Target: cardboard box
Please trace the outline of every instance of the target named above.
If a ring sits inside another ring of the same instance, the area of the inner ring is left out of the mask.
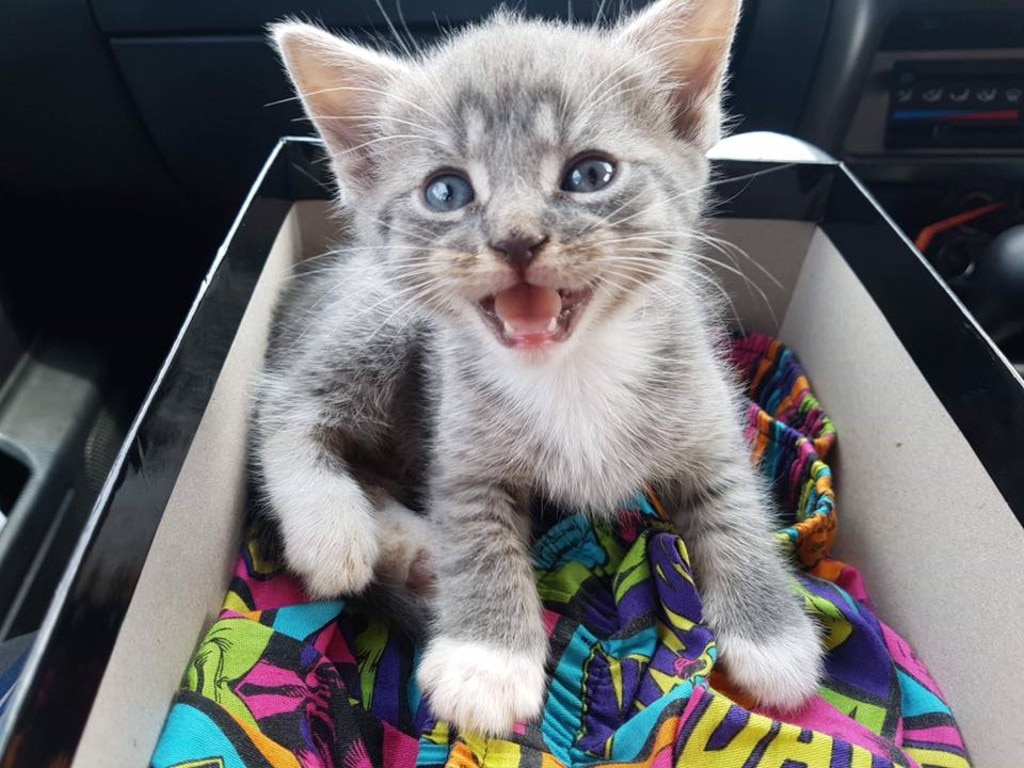
[[[775,333],[796,350],[840,436],[836,461],[840,531],[837,555],[861,568],[881,616],[912,642],[950,698],[978,767],[1024,766],[1024,382],[845,167],[832,161],[757,162],[717,159],[716,230],[766,267],[782,285],[778,288],[743,266],[765,291],[765,301],[730,273],[722,278],[747,329]],[[84,534],[44,626],[4,726],[4,767],[67,764],[93,766],[145,765],[192,651],[220,605],[236,555],[246,491],[246,439],[249,381],[261,360],[275,298],[293,260],[323,252],[332,239],[318,142],[287,138],[277,146],[246,201],[139,415]]]

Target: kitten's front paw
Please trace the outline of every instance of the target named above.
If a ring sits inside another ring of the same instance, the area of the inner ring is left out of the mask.
[[[419,665],[417,679],[422,690],[429,695],[432,710],[437,719],[454,724],[461,731],[497,737],[508,736],[517,722],[536,718],[542,712],[545,690],[544,659],[475,642],[438,638],[431,641]]]
[[[289,567],[302,578],[309,596],[322,599],[332,599],[342,595],[351,595],[361,593],[372,580],[379,553],[376,527],[368,510],[353,510],[344,516],[326,515],[320,516],[321,524],[285,529],[285,558]]]
[[[435,592],[437,578],[434,563],[433,529],[426,518],[411,511],[396,501],[391,500],[378,510],[377,517],[380,552],[376,567],[376,574],[403,585],[418,596],[429,597]]]
[[[785,712],[791,712],[801,709],[817,691],[823,674],[823,660],[824,650],[816,628],[810,617],[801,612],[800,621],[785,624],[786,631],[758,641],[726,633],[718,635],[716,642],[720,657],[732,681],[752,696],[760,704]]]

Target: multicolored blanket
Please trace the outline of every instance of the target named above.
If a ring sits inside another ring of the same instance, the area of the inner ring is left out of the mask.
[[[960,733],[938,686],[904,640],[875,616],[857,570],[828,557],[837,522],[828,456],[836,438],[833,425],[821,410],[794,355],[773,339],[757,335],[734,340],[731,357],[749,385],[748,433],[756,462],[771,479],[781,509],[789,516],[778,536],[802,568],[799,583],[808,609],[818,617],[828,649],[827,678],[806,711],[785,718],[753,706],[716,665],[715,636],[705,625],[684,542],[678,537],[655,499],[643,492],[624,506],[614,524],[594,524],[578,516],[563,517],[541,533],[533,549],[537,585],[544,602],[551,644],[549,693],[541,721],[520,726],[509,740],[490,740],[456,732],[433,718],[413,679],[419,649],[378,617],[344,601],[310,602],[296,581],[275,564],[262,559],[251,542],[242,552],[223,610],[189,665],[151,764],[158,768],[237,768],[243,766],[366,768],[370,766],[490,766],[494,768],[576,766],[700,766],[704,768],[881,768],[885,766],[963,768],[969,765]]]

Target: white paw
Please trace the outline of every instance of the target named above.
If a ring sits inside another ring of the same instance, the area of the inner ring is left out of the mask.
[[[404,585],[419,595],[431,595],[436,585],[436,575],[433,558],[433,529],[426,518],[411,511],[396,501],[390,500],[379,509],[376,516],[378,526],[379,556],[376,566],[376,573]]]
[[[422,690],[429,695],[431,708],[437,718],[455,725],[459,731],[497,737],[509,735],[517,722],[534,719],[540,715],[543,707],[546,682],[543,659],[470,641],[437,638],[430,643],[419,665],[417,679]]]
[[[306,518],[306,522],[317,524],[284,526],[285,558],[290,568],[301,577],[310,596],[322,599],[329,599],[361,593],[372,580],[379,553],[376,527],[368,509],[350,508],[339,514],[338,510]]]
[[[736,637],[721,636],[716,640],[720,658],[733,682],[752,696],[760,704],[786,713],[801,709],[817,691],[823,675],[823,646],[812,621],[807,617],[805,622],[785,636],[775,637],[758,642]]]

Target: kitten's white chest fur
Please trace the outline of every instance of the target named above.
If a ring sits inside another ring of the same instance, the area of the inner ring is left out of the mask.
[[[577,507],[581,504],[602,510],[614,506],[642,487],[662,447],[651,444],[651,461],[639,462],[625,458],[636,455],[635,447],[649,438],[646,428],[654,417],[644,378],[652,371],[656,337],[639,322],[627,318],[592,331],[586,340],[559,358],[534,367],[512,362],[494,369],[504,388],[516,399],[521,426],[533,438],[526,442],[541,447],[539,456],[521,458],[536,475],[536,480],[552,497]]]

